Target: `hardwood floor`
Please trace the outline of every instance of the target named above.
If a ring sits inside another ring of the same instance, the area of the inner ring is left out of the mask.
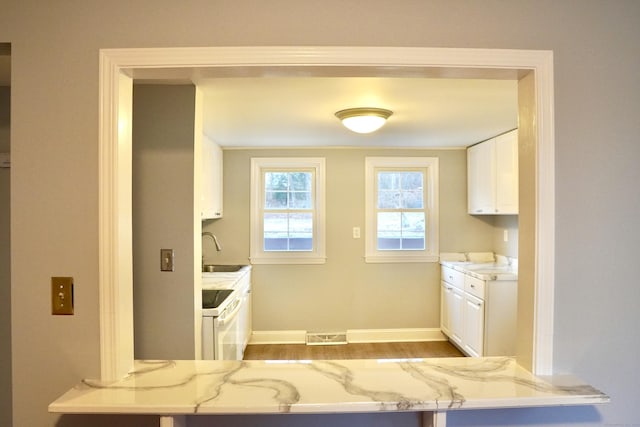
[[[451,357],[460,357],[464,356],[457,348],[448,342],[435,342],[396,342],[374,343],[355,343],[336,345],[275,344],[248,345],[245,351],[244,360],[312,360],[335,359],[373,359],[406,358]]]

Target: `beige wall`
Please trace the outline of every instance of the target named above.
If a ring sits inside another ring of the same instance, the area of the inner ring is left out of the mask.
[[[502,216],[495,216],[493,223],[493,237],[492,235],[493,251],[497,254],[512,257],[518,257],[519,225],[518,223],[519,215],[506,215]],[[507,231],[507,242],[504,241],[504,231]]]
[[[297,0],[171,1],[48,2],[24,0],[5,3],[0,18],[0,42],[12,42],[12,91],[11,248],[13,395],[14,427],[99,425],[82,417],[48,415],[47,404],[85,377],[99,377],[98,254],[98,50],[104,48],[193,46],[294,45],[459,47],[514,49],[545,49],[554,51],[556,166],[556,269],[554,341],[554,370],[573,373],[614,396],[610,404],[596,407],[492,411],[458,411],[448,415],[448,425],[542,425],[546,426],[632,424],[640,418],[640,408],[635,403],[640,375],[637,365],[640,341],[621,326],[640,323],[635,255],[639,238],[640,196],[636,183],[640,181],[639,121],[640,65],[640,2],[629,0],[606,2],[598,0],[537,1],[465,0],[370,0],[307,2]],[[76,315],[51,317],[48,284],[53,275],[75,276]],[[230,424],[259,425],[277,422],[287,426],[319,424],[327,417],[275,417],[225,418]],[[365,417],[335,415],[329,418],[333,425],[349,421],[357,427],[373,424]],[[418,418],[403,416],[396,418],[398,427],[418,427]],[[102,425],[133,425],[137,424],[101,416]]]
[[[519,257],[518,306],[518,339],[516,347],[517,355],[521,364],[530,368],[533,364],[532,354],[534,342],[523,338],[533,336],[534,324],[534,312],[533,308],[536,294],[534,285],[535,269],[536,232],[535,213],[536,204],[535,193],[535,182],[531,177],[535,176],[535,157],[536,149],[535,142],[537,137],[535,133],[535,112],[529,109],[534,105],[535,83],[533,74],[529,74],[520,80],[518,91],[519,103],[519,110],[518,155],[520,176],[519,185],[519,194],[520,214],[518,219],[520,228]]]
[[[434,156],[439,158],[440,182],[440,250],[446,252],[493,251],[493,219],[472,217],[466,213],[466,150],[419,150],[338,148],[333,149],[264,149],[224,150],[224,218],[207,222],[204,228],[215,233],[225,249],[217,254],[209,243],[204,243],[205,260],[209,263],[248,263],[249,248],[250,161],[252,157],[324,157],[326,161],[326,211],[327,261],[325,265],[254,265],[253,270],[254,298],[254,330],[293,330],[330,331],[352,329],[402,328],[439,328],[439,305],[440,273],[438,263],[370,264],[364,262],[364,238],[352,239],[352,227],[360,227],[364,233],[365,156]]]
[[[134,90],[133,119],[133,244],[135,358],[140,359],[194,359],[194,338],[193,249],[194,130],[195,87],[191,85],[135,85]],[[160,249],[174,249],[175,259],[173,272],[160,272]]]

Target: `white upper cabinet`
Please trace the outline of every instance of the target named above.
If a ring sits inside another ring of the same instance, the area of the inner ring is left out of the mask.
[[[202,164],[201,187],[201,219],[210,219],[221,218],[223,215],[223,160],[222,149],[207,137],[202,137]]]
[[[467,153],[468,209],[470,214],[495,214],[495,208],[495,141],[492,139],[468,148]]]
[[[518,140],[517,129],[501,135],[468,148],[467,155],[468,202],[468,213],[475,215],[518,214]]]
[[[518,135],[517,130],[495,137],[496,173],[496,211],[500,214],[518,214]]]

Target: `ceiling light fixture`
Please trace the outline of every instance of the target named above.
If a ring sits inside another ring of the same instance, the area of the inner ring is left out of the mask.
[[[361,133],[370,133],[376,131],[384,125],[386,121],[393,113],[392,111],[380,108],[351,108],[338,111],[334,114],[338,119],[342,121],[343,125],[354,132]]]

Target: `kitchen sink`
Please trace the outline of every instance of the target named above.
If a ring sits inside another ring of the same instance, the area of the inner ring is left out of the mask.
[[[203,272],[237,272],[242,269],[245,265],[204,265],[203,268]]]

